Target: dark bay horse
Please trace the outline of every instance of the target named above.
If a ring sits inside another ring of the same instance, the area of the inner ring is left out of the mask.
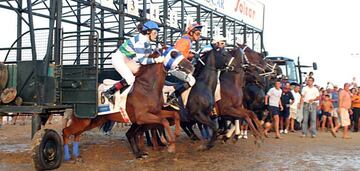
[[[215,102],[214,97],[215,90],[217,83],[217,72],[220,70],[225,70],[231,67],[231,57],[225,55],[220,51],[215,50],[217,49],[212,49],[212,50],[204,54],[203,57],[199,57],[196,65],[195,66],[195,71],[193,75],[196,79],[196,83],[192,88],[189,94],[188,100],[186,105],[186,109],[188,116],[185,120],[189,120],[190,122],[187,127],[191,126],[197,122],[205,125],[212,130],[212,135],[209,141],[206,146],[201,146],[201,149],[209,149],[213,147],[217,136],[217,131],[216,124],[210,117],[211,112],[214,107]]]
[[[162,93],[167,69],[179,69],[187,73],[191,73],[193,66],[184,57],[170,48],[165,50],[163,54],[156,50],[150,57],[155,58],[163,55],[167,58],[173,58],[164,61],[173,61],[172,65],[166,65],[169,63],[160,64],[142,65],[139,70],[135,75],[135,82],[132,90],[128,95],[126,105],[126,110],[132,123],[132,125],[126,133],[127,138],[130,144],[132,150],[136,158],[140,158],[147,154],[139,147],[139,140],[144,131],[150,129],[154,129],[165,128],[167,132],[170,144],[169,148],[175,149],[174,138],[170,131],[169,123],[166,117],[172,117],[172,113],[162,112],[163,98]],[[69,139],[69,135],[74,135],[73,152],[76,159],[79,155],[78,144],[80,140],[80,134],[87,130],[100,126],[109,120],[116,122],[121,122],[122,120],[121,114],[117,113],[113,114],[97,116],[95,119],[81,119],[74,116],[71,125],[63,130],[64,147],[65,155],[65,160],[69,160],[70,158],[68,147]],[[78,147],[74,149],[74,145]],[[171,116],[166,116],[168,114]]]
[[[248,109],[254,111],[257,115],[259,119],[263,120],[267,117],[264,113],[265,109],[265,94],[271,85],[272,81],[277,79],[276,77],[282,74],[281,69],[270,61],[267,61],[262,55],[262,54],[255,51],[245,45],[238,45],[243,51],[249,64],[246,68],[245,73],[246,71],[245,77],[246,81],[244,93],[244,106]]]
[[[222,71],[219,78],[220,80],[220,86],[221,100],[216,104],[218,104],[220,116],[226,118],[229,116],[236,119],[244,118],[247,122],[252,132],[255,137],[255,142],[260,143],[263,139],[263,130],[257,117],[255,113],[244,106],[244,100],[245,102],[244,94],[244,90],[246,81],[244,68],[243,65],[243,55],[242,51],[238,48],[236,48],[228,53],[234,58],[233,63],[233,69],[229,71]]]

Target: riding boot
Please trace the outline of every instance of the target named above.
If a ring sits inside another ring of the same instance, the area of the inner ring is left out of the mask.
[[[109,102],[114,104],[114,95],[116,91],[120,91],[120,94],[124,91],[130,86],[126,81],[127,80],[123,79],[121,80],[105,91],[104,90],[103,94],[109,101]]]
[[[178,100],[178,97],[181,97],[182,92],[183,92],[189,88],[190,88],[190,85],[187,83],[182,84],[181,86],[177,87],[175,91],[173,92],[175,93],[170,94],[168,97],[167,103],[173,108],[176,110],[180,110],[180,104]]]

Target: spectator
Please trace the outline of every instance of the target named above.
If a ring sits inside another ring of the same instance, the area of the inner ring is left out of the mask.
[[[314,81],[314,78],[310,77],[307,80],[307,86],[303,88],[302,93],[301,103],[303,103],[303,115],[302,133],[302,137],[306,137],[307,136],[308,126],[309,116],[311,120],[310,124],[311,128],[311,137],[314,138],[316,137],[316,111],[317,105],[315,101],[320,99],[319,98],[319,90],[313,85]]]
[[[273,118],[273,122],[276,134],[276,138],[279,139],[280,139],[279,126],[279,117],[280,111],[284,110],[283,109],[281,104],[281,100],[282,90],[280,89],[281,83],[278,79],[275,83],[275,86],[268,91],[266,96],[265,97],[265,105],[268,105],[268,107],[270,114]],[[266,129],[265,131],[267,134],[268,130],[268,129],[264,128]]]
[[[244,139],[248,139],[247,133],[248,127],[248,125],[246,121],[244,120],[246,119],[242,119],[241,122],[240,133],[240,137],[242,137]]]
[[[353,94],[352,99],[352,107],[353,111],[354,125],[353,130],[354,132],[358,132],[358,128],[360,112],[360,91],[356,91],[358,92],[355,94]]]
[[[261,123],[261,125],[263,125],[265,129],[264,130],[264,134],[266,138],[269,138],[268,133],[268,132],[271,128],[271,116],[269,112],[270,111],[264,111],[262,117],[260,121]]]
[[[336,127],[339,125],[338,114],[338,102],[339,92],[338,87],[339,86],[335,85],[334,84],[333,89],[330,95],[331,95],[331,97],[333,104],[334,110],[333,108],[332,114],[332,118],[335,124],[335,128]]]
[[[288,134],[289,124],[290,106],[290,105],[294,103],[294,98],[291,92],[290,85],[291,84],[287,82],[286,84],[285,82],[285,87],[283,88],[281,98],[281,102],[283,110],[280,113],[280,133]],[[285,129],[284,126],[284,122],[285,124]]]
[[[356,77],[354,77],[352,78],[351,87],[353,88],[357,88],[358,86],[357,87]]]
[[[305,84],[306,86],[308,78],[311,77],[313,78],[314,73],[312,71],[310,72],[309,73],[306,77],[303,83],[303,86]]]
[[[298,111],[300,108],[300,102],[301,96],[299,92],[300,90],[300,85],[295,85],[294,89],[291,92],[294,98],[293,102],[290,107],[290,130],[291,132],[295,132],[294,126],[295,120],[297,116]]]
[[[317,103],[316,114],[316,129],[318,130],[320,127],[320,122],[322,117],[321,104],[323,100],[325,97],[324,88],[320,88],[319,91],[320,95],[319,96],[319,100],[314,103]]]
[[[326,130],[325,129],[326,120],[328,119],[328,126],[329,124],[331,128],[331,132],[334,137],[336,137],[336,136],[332,120],[331,116],[331,112],[333,109],[333,105],[330,99],[330,95],[326,94],[325,97],[325,98],[321,105],[321,110],[323,111],[322,120],[323,120],[322,125],[322,131]]]
[[[344,128],[343,137],[345,139],[350,139],[350,137],[348,131],[348,126],[350,125],[350,121],[349,114],[352,114],[351,105],[351,97],[349,89],[350,89],[350,85],[349,83],[345,83],[344,86],[344,90],[339,93],[339,107],[338,111],[341,121],[341,126],[345,127]],[[338,130],[340,126],[339,125],[334,129],[337,130]]]

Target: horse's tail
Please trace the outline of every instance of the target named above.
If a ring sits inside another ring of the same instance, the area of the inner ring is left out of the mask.
[[[108,121],[101,125],[99,128],[102,132],[107,133],[107,132],[111,131],[115,124],[115,122],[110,120],[108,120]]]

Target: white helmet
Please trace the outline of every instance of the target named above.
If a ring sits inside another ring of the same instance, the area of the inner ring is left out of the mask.
[[[213,37],[213,41],[211,42],[216,43],[223,41],[224,43],[226,41],[226,37],[219,35],[217,35]]]

